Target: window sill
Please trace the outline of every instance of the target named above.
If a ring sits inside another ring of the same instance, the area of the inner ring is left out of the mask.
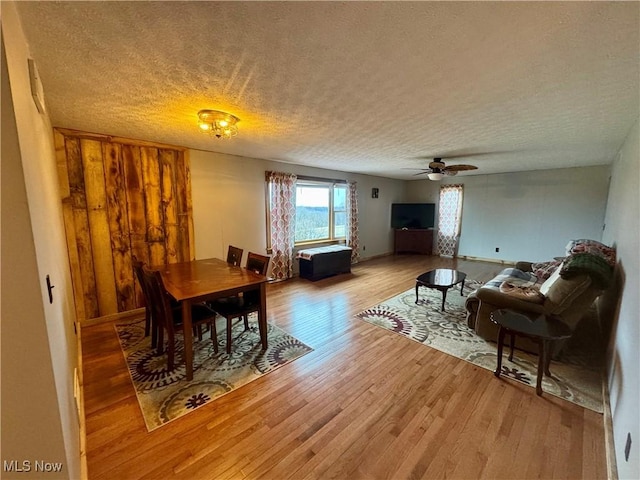
[[[346,245],[346,239],[335,239],[333,240],[322,240],[296,243],[293,248],[294,254],[298,250],[323,246],[332,245],[340,245],[338,244]],[[267,254],[272,255],[273,253],[273,249],[268,247]]]
[[[316,246],[322,246],[338,244],[345,244],[347,240],[343,239],[335,239],[331,240],[317,240],[306,242],[299,242],[294,245],[294,249],[308,248],[312,248]]]

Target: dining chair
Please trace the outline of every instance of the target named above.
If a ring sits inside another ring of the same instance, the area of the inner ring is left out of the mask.
[[[153,319],[152,311],[149,306],[150,302],[150,294],[144,281],[143,274],[143,268],[145,264],[134,255],[132,258],[132,262],[135,274],[143,294],[143,298],[145,306],[145,338],[151,334],[151,346],[155,348],[157,344],[158,333],[158,329]],[[170,298],[170,303],[172,310],[181,311],[181,306],[179,302],[172,298]],[[196,332],[200,341],[202,338],[201,329],[197,329]]]
[[[227,258],[227,263],[236,266],[240,266],[244,250],[240,248],[229,245],[228,249]]]
[[[157,326],[158,334],[158,354],[162,354],[164,350],[164,331],[167,332],[168,339],[167,366],[168,370],[173,370],[175,354],[175,335],[177,327],[182,329],[184,335],[184,326],[182,322],[182,310],[171,308],[171,298],[166,291],[160,271],[150,270],[143,265],[142,273],[149,297],[150,313]],[[199,327],[205,324],[209,325],[215,354],[218,352],[217,332],[215,323],[216,313],[204,304],[195,304],[191,306],[193,328]]]
[[[240,266],[244,250],[235,246],[229,245],[227,255],[227,263],[234,266]]]
[[[242,318],[244,322],[245,331],[249,329],[248,319],[248,315],[259,310],[260,304],[260,294],[258,290],[253,290],[244,292],[240,296],[236,296],[220,299],[209,303],[209,306],[217,313],[226,319],[226,352],[231,354],[232,332],[233,320],[237,318]],[[270,256],[265,256],[251,252],[249,252],[245,268],[261,275],[266,275],[267,273],[270,260]]]

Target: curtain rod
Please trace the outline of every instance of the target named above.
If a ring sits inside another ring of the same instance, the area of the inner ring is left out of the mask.
[[[301,175],[297,175],[297,180],[316,181],[329,182],[346,184],[348,180],[340,179],[334,179],[318,177],[314,177]]]

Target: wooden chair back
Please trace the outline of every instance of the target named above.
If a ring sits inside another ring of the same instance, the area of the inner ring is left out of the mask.
[[[145,307],[148,303],[146,297],[147,295],[145,291],[145,288],[143,276],[143,269],[144,263],[138,260],[134,255],[132,258],[132,263],[135,275],[139,285],[142,291],[145,303]]]
[[[242,258],[243,253],[243,249],[229,245],[228,249],[227,258],[227,263],[236,266],[240,266]]]
[[[266,275],[267,273],[270,260],[270,256],[265,256],[251,252],[249,252],[246,264],[246,268],[257,273],[262,275]]]
[[[251,252],[249,252],[245,268],[261,275],[266,275],[267,273],[270,260],[270,256],[265,256]],[[247,305],[257,305],[259,302],[259,292],[253,291],[248,291],[243,294],[245,303]]]
[[[155,331],[152,332],[153,325],[151,312],[149,306],[149,294],[147,291],[143,275],[143,269],[144,263],[138,260],[134,255],[132,258],[132,263],[135,275],[142,292],[142,305],[145,309],[145,337],[153,333],[152,342],[155,347],[156,340]]]
[[[166,291],[159,271],[151,270],[143,266],[142,271],[143,275],[144,287],[148,296],[148,306],[154,321],[158,323],[158,328],[164,328],[168,331],[173,332],[173,315],[169,297]]]

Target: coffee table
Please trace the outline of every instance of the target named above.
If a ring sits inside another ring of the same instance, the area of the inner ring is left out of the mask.
[[[539,344],[539,353],[536,390],[537,395],[542,396],[542,389],[541,385],[543,374],[550,376],[549,368],[550,360],[549,346],[551,342],[568,338],[572,335],[572,330],[565,324],[555,317],[542,314],[536,317],[532,317],[506,309],[499,309],[491,313],[490,317],[493,322],[498,325],[498,341],[497,366],[494,375],[500,377],[502,362],[502,355],[505,335],[509,333],[511,348],[509,360],[513,361],[513,352],[516,335],[528,337]]]
[[[418,290],[420,286],[436,289],[442,292],[442,311],[445,311],[445,302],[448,289],[461,282],[461,295],[463,295],[464,282],[466,277],[465,273],[456,270],[448,269],[436,269],[423,273],[416,278],[416,285],[415,289],[416,293],[416,304],[418,304]]]

